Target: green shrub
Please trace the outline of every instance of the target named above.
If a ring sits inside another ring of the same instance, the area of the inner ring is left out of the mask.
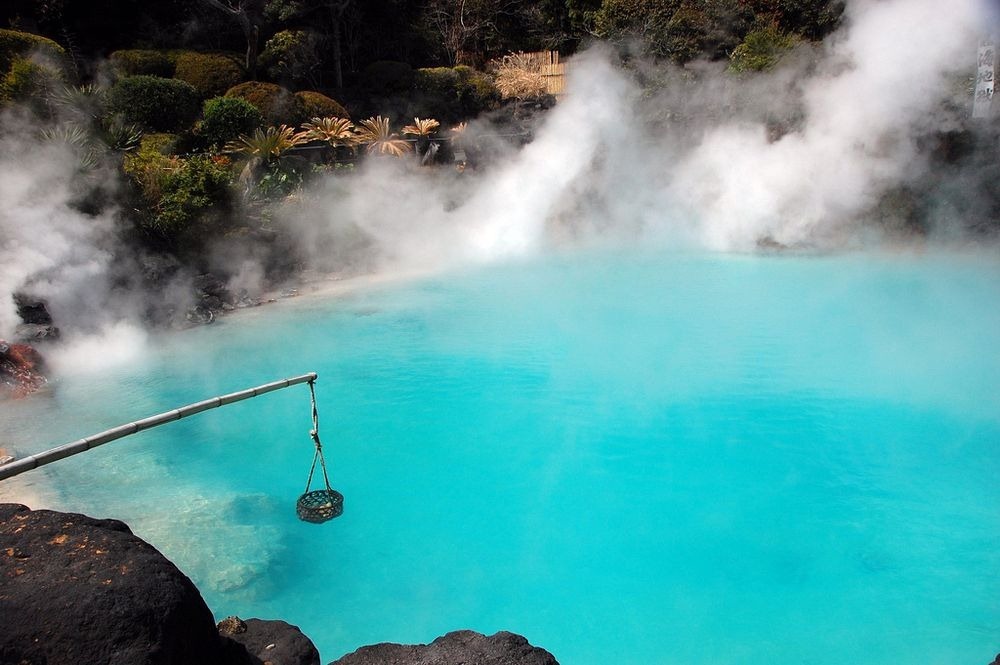
[[[316,85],[321,66],[320,45],[321,39],[316,33],[300,30],[284,30],[275,34],[266,44],[260,55],[259,65],[265,69],[269,78],[278,82],[299,85]]]
[[[172,244],[183,245],[201,244],[228,224],[233,198],[230,186],[231,178],[228,160],[203,156],[196,156],[189,159],[175,161],[176,168],[168,172],[159,185],[161,194],[149,230]]]
[[[331,117],[350,118],[346,109],[338,102],[320,93],[312,91],[301,91],[294,94],[301,100],[305,114],[305,118],[310,119],[316,117]]]
[[[655,57],[665,57],[679,63],[685,63],[710,51],[717,51],[720,43],[726,43],[727,37],[718,33],[721,25],[737,21],[738,4],[721,2],[707,2],[691,3],[678,0],[603,0],[601,7],[594,15],[595,32],[600,36],[613,42],[626,43],[635,38],[641,39],[646,53]]]
[[[266,124],[273,125],[286,124],[290,126],[296,126],[309,119],[305,112],[304,103],[301,99],[287,90],[275,84],[251,81],[230,88],[226,93],[225,97],[236,97],[244,99],[256,107],[263,114]]]
[[[226,91],[242,81],[246,78],[242,66],[232,57],[223,54],[211,53],[202,53],[191,51],[182,51],[177,56],[176,65],[173,76],[192,85],[204,99],[223,95]]]
[[[668,56],[665,46],[669,32],[669,24],[680,5],[679,0],[603,0],[600,8],[594,15],[594,27],[596,35],[609,41],[622,43],[638,37],[645,41],[647,53],[656,56]]]
[[[177,80],[142,75],[122,78],[110,89],[108,96],[109,110],[122,116],[125,121],[138,124],[147,129],[162,131],[172,131],[181,129],[190,125],[198,115],[199,107],[199,97],[197,92],[190,84]]]
[[[0,74],[9,71],[15,60],[20,57],[38,53],[49,57],[58,62],[61,67],[68,64],[65,50],[57,43],[47,38],[26,32],[4,29],[0,29]]]
[[[735,72],[756,71],[762,71],[771,67],[778,61],[782,54],[792,48],[802,40],[797,35],[783,33],[776,25],[772,24],[763,28],[751,31],[745,38],[741,44],[734,49],[730,57],[730,68]]]
[[[244,99],[237,97],[216,97],[205,102],[203,109],[203,117],[199,130],[201,135],[209,146],[221,146],[243,134],[250,134],[264,123],[263,114],[253,105]]]
[[[27,103],[37,112],[43,114],[48,112],[47,101],[49,94],[57,88],[63,81],[62,73],[57,69],[31,61],[25,58],[17,58],[13,62],[8,72],[0,80],[0,104],[21,103]]]
[[[109,61],[115,74],[119,77],[142,75],[157,76],[164,78],[171,78],[174,74],[176,59],[175,55],[167,51],[153,50],[130,49],[116,51],[110,54]]]
[[[486,74],[466,66],[458,66],[453,68],[443,67],[420,69],[416,71],[414,103],[410,115],[422,117],[432,117],[446,123],[451,123],[470,118],[496,106],[499,101],[500,96],[491,78]]]
[[[142,203],[135,206],[136,209],[153,209],[158,205],[163,193],[163,184],[170,173],[179,167],[180,159],[169,155],[176,140],[176,136],[171,134],[154,133],[143,135],[138,150],[125,154],[122,163],[122,170],[142,196]]]
[[[461,84],[459,96],[463,110],[471,116],[493,108],[500,102],[500,96],[492,77],[488,74],[460,64],[453,69],[458,73]]]

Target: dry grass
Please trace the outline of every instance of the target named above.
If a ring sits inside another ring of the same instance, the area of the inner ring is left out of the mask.
[[[503,99],[526,99],[543,96],[547,91],[545,79],[537,62],[522,53],[514,53],[505,56],[496,63],[496,77],[495,84]]]

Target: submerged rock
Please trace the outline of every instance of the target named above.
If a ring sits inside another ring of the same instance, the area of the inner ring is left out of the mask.
[[[157,550],[131,533],[125,523],[45,510],[33,511],[19,504],[0,504],[0,616],[4,617],[0,640],[0,663],[114,663],[118,665],[218,665],[235,661],[226,656],[225,641],[217,632],[212,614],[192,582]]]
[[[382,665],[390,663],[397,665],[558,665],[557,661],[548,651],[531,645],[524,637],[503,630],[489,637],[476,632],[466,630],[448,633],[427,645],[405,645],[386,643],[364,647],[335,661],[330,665]]]
[[[279,620],[264,620],[252,618],[244,621],[236,617],[229,617],[218,624],[219,633],[241,645],[255,663],[271,663],[271,665],[320,665],[320,656],[312,641],[300,631],[298,627]]]

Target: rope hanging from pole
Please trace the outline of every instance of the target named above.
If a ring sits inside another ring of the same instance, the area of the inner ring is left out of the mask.
[[[315,450],[304,493],[298,499],[296,509],[298,517],[304,521],[315,523],[321,523],[341,515],[343,511],[343,496],[331,488],[319,433],[318,412],[313,379],[308,381],[311,403],[312,426],[310,436],[314,444]],[[323,477],[325,488],[309,491],[318,461]]]

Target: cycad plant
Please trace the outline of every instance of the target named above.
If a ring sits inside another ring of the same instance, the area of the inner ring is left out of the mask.
[[[430,136],[439,128],[440,124],[436,119],[423,119],[414,117],[414,124],[405,126],[402,130],[404,134],[419,136]]]
[[[226,145],[225,151],[244,155],[247,159],[239,177],[248,195],[258,192],[266,197],[282,196],[288,194],[299,186],[302,180],[302,169],[295,159],[287,155],[288,151],[307,140],[306,132],[298,132],[286,125],[257,129],[252,136],[243,135]]]
[[[285,125],[278,127],[268,127],[264,129],[257,129],[252,136],[242,135],[237,139],[228,143],[225,148],[225,152],[237,153],[266,162],[270,162],[281,158],[284,153],[307,140],[305,132],[296,132],[293,128]]]
[[[317,140],[326,142],[333,147],[342,146],[353,146],[357,141],[357,136],[354,131],[355,126],[349,119],[336,117],[318,117],[303,125],[305,140]]]
[[[438,144],[432,144],[430,138],[440,125],[438,121],[434,119],[423,119],[415,117],[414,124],[405,126],[403,129],[404,134],[416,136],[416,153],[419,161],[423,166],[432,163],[439,148]]]
[[[403,156],[412,150],[412,146],[406,141],[391,132],[389,120],[380,115],[361,121],[357,130],[358,142],[368,145],[367,150],[369,154],[373,153],[388,154],[399,157]]]

